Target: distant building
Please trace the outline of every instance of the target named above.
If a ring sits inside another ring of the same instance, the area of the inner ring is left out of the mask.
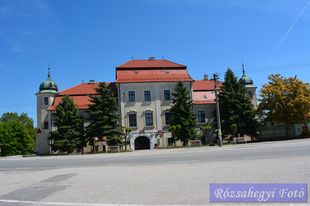
[[[37,99],[37,123],[36,146],[36,152],[39,154],[49,154],[52,152],[51,151],[48,138],[51,131],[52,123],[52,119],[51,112],[48,110],[54,103],[55,96],[58,95],[58,88],[55,82],[51,79],[50,70],[49,68],[48,71],[48,77],[45,81],[40,84],[39,91],[40,92],[36,93]]]
[[[255,85],[254,87],[253,81],[250,77],[245,74],[245,69],[243,64],[242,66],[242,72],[243,72],[242,76],[239,81],[239,82],[245,86],[247,94],[250,97],[251,101],[255,108],[257,108],[258,104],[256,91],[257,87]]]
[[[188,90],[193,101],[193,109],[197,115],[197,120],[198,124],[204,124],[213,118],[213,114],[215,109],[214,82],[205,75],[203,80],[194,81],[189,74],[186,66],[163,59],[158,60],[154,58],[150,58],[145,60],[131,60],[116,67],[116,82],[108,83],[108,87],[113,91],[118,100],[121,118],[121,125],[125,127],[129,127],[133,129],[129,136],[131,150],[160,148],[168,146],[168,139],[172,136],[168,130],[172,95],[172,93],[178,81],[182,81]],[[100,84],[93,81],[80,84],[59,92],[56,84],[51,78],[49,70],[47,80],[42,83],[37,94],[37,123],[38,133],[36,139],[37,144],[36,146],[38,154],[51,154],[49,138],[48,137],[50,132],[56,129],[53,122],[53,115],[62,98],[67,95],[71,97],[78,108],[81,115],[86,119],[89,102],[89,95],[97,94],[94,89]],[[255,87],[251,84],[247,84],[249,90],[256,99]],[[86,121],[85,126],[90,124]]]

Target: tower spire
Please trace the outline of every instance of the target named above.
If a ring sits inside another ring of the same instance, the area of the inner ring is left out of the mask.
[[[245,75],[245,73],[244,64],[242,64],[242,71],[244,77]]]
[[[51,76],[50,71],[50,65],[48,68],[48,78],[49,80]]]

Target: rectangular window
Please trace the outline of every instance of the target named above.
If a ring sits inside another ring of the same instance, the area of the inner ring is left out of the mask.
[[[51,120],[53,128],[54,127],[56,127],[56,122],[55,113],[52,113],[51,116]]]
[[[128,98],[129,102],[135,102],[135,91],[129,91],[128,94]]]
[[[44,121],[44,126],[43,124],[44,128],[44,129],[48,129],[49,128],[49,124],[48,121]]]
[[[170,90],[164,90],[164,99],[165,101],[169,101],[171,98],[170,94]]]
[[[166,112],[165,115],[165,123],[166,125],[170,125],[171,123],[171,113],[170,112]]]
[[[136,113],[133,113],[129,114],[129,127],[137,127],[137,122]]]
[[[148,91],[144,91],[144,101],[151,101],[151,93],[148,89]]]
[[[198,122],[201,123],[205,123],[205,112],[203,111],[198,111],[197,115],[198,117]]]
[[[151,112],[146,112],[145,115],[145,122],[146,126],[153,126],[153,113]]]

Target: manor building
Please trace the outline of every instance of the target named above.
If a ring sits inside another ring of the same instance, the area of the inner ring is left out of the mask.
[[[163,148],[167,146],[171,134],[168,130],[169,123],[172,94],[177,83],[181,81],[187,89],[193,102],[193,109],[197,116],[197,124],[204,124],[208,122],[212,119],[215,108],[214,81],[208,79],[206,74],[203,80],[193,80],[189,74],[186,66],[163,59],[158,60],[154,58],[150,58],[145,60],[131,60],[116,67],[116,82],[107,83],[109,88],[114,94],[118,101],[120,114],[121,126],[133,128],[129,135],[130,145],[131,150]],[[48,78],[40,86],[37,96],[37,126],[38,130],[36,138],[36,152],[39,154],[51,154],[50,144],[48,137],[50,132],[56,129],[53,122],[53,116],[57,107],[64,96],[70,96],[73,100],[82,116],[87,120],[87,110],[90,103],[89,95],[96,95],[95,89],[99,83],[92,81],[74,86],[59,92],[56,84],[51,78],[50,71],[48,71]],[[243,77],[239,80],[246,85],[249,95],[256,98],[255,89],[252,80],[243,73]],[[86,120],[85,127],[89,124]]]

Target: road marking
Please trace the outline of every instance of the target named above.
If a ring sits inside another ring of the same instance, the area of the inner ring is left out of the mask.
[[[67,203],[55,202],[49,202],[31,201],[13,200],[0,199],[0,204],[1,202],[4,203],[21,204],[25,204],[30,205],[28,204],[35,205],[54,205],[71,206],[145,206],[145,204],[108,204],[90,203],[73,203],[65,202]],[[147,205],[150,206],[179,206],[177,205]],[[184,206],[190,206],[188,205],[181,205]]]

